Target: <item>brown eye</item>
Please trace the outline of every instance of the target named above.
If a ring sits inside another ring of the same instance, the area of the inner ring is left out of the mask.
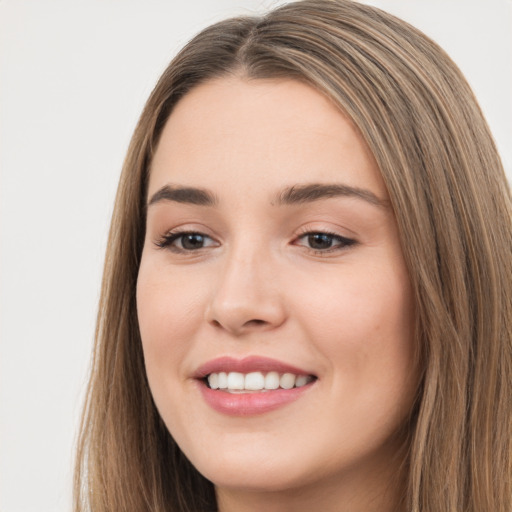
[[[181,247],[186,250],[193,250],[202,248],[205,244],[205,239],[206,237],[200,234],[196,233],[188,233],[180,236],[177,240],[181,240]]]
[[[334,240],[334,236],[329,234],[321,233],[308,234],[307,239],[308,243],[311,248],[317,250],[322,250],[329,249],[332,247]]]
[[[218,243],[210,237],[201,233],[195,232],[178,232],[172,233],[172,232],[165,235],[155,243],[159,248],[166,248],[175,252],[189,252],[198,250],[209,247],[214,247],[218,246]]]
[[[298,238],[297,244],[308,248],[316,252],[327,252],[341,250],[353,245],[356,244],[356,241],[336,234],[325,232],[308,232]]]

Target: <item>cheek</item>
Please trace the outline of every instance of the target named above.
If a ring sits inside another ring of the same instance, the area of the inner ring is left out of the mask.
[[[412,316],[412,295],[407,277],[397,273],[369,269],[356,270],[352,268],[345,272],[331,273],[325,276],[313,275],[306,282],[302,277],[300,286],[294,285],[295,308],[309,313],[301,317],[312,321],[316,332],[323,332],[331,336],[346,340],[357,339],[363,333],[372,333],[376,336],[387,333],[400,334],[403,330],[405,335],[409,333]],[[286,286],[293,286],[291,282]]]
[[[177,365],[182,361],[194,333],[201,323],[201,304],[205,301],[200,287],[196,286],[187,278],[181,278],[177,279],[158,266],[145,263],[143,259],[139,273],[137,284],[137,312],[148,376],[151,381],[151,375],[160,370],[165,371],[165,366],[173,362]]]
[[[375,389],[382,385],[400,388],[409,377],[414,356],[413,301],[408,278],[403,271],[387,271],[381,268],[371,270],[366,267],[359,272],[353,270],[335,279],[315,279],[310,282],[315,290],[314,294],[306,284],[295,295],[298,299],[295,306],[302,311],[299,318],[310,339],[314,341],[318,350],[328,357],[334,379],[347,381],[350,377],[352,385],[369,390],[373,382]]]
[[[183,406],[182,386],[187,380],[183,364],[193,344],[200,321],[202,296],[189,280],[173,276],[159,265],[143,259],[140,269],[137,284],[137,311],[147,377],[155,404],[168,429],[174,433],[183,429],[176,411],[182,410]]]

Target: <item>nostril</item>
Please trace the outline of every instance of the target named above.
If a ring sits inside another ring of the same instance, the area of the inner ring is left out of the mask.
[[[245,323],[244,325],[248,327],[251,326],[257,326],[264,325],[268,322],[266,322],[263,320],[258,319],[254,319]]]

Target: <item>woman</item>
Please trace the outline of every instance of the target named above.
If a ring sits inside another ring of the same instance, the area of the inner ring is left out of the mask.
[[[511,433],[512,234],[510,192],[491,136],[470,89],[456,67],[436,45],[409,25],[376,9],[348,1],[308,0],[283,6],[263,17],[231,19],[206,29],[183,49],[164,73],[148,101],[132,139],[117,195],[106,263],[92,374],[78,453],[76,510],[235,510],[438,511],[508,511],[512,508]]]

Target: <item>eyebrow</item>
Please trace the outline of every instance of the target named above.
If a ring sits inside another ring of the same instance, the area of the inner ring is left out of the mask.
[[[307,203],[329,198],[338,197],[354,197],[365,201],[375,206],[383,208],[389,208],[390,204],[388,200],[381,199],[375,194],[369,190],[342,184],[334,184],[312,183],[313,184],[295,185],[284,189],[277,197],[277,203],[287,205]]]
[[[180,203],[184,203],[202,206],[215,206],[218,202],[216,196],[208,190],[194,187],[185,187],[169,185],[165,185],[152,195],[148,202],[148,206],[164,201],[171,201]]]
[[[275,201],[271,204],[286,205],[303,204],[325,199],[337,197],[354,197],[366,201],[372,205],[384,208],[389,208],[389,201],[380,198],[370,190],[341,184],[334,184],[313,183],[301,185],[294,185],[286,188],[277,194]],[[165,185],[152,195],[148,202],[148,206],[164,201],[169,201],[204,206],[214,206],[218,204],[218,198],[210,191],[205,189],[193,187],[186,187],[174,185]]]

